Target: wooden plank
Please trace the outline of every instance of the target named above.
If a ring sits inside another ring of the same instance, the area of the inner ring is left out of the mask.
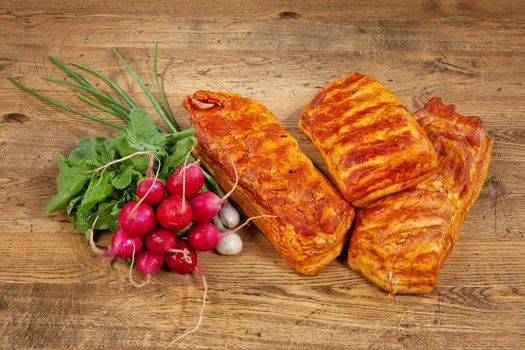
[[[149,286],[137,290],[127,282],[128,264],[92,255],[84,237],[74,233],[65,213],[46,214],[43,207],[55,191],[56,155],[69,152],[78,138],[90,135],[114,135],[116,131],[47,106],[14,89],[4,78],[14,76],[26,84],[77,107],[82,106],[67,89],[38,79],[42,75],[64,76],[46,58],[52,54],[66,62],[76,60],[108,73],[151,113],[152,108],[109,50],[117,45],[139,74],[151,85],[152,43],[161,42],[159,64],[165,89],[181,125],[188,126],[187,113],[180,104],[183,97],[199,89],[231,91],[257,99],[271,109],[325,174],[326,168],[317,152],[297,125],[302,108],[324,84],[355,69],[373,75],[387,85],[412,112],[433,96],[439,96],[465,114],[479,115],[495,139],[492,161],[484,188],[464,223],[456,247],[443,268],[435,292],[424,296],[397,296],[396,301],[346,266],[344,259],[334,261],[316,277],[306,278],[295,273],[253,226],[242,231],[244,250],[239,256],[225,257],[211,253],[199,254],[200,265],[206,272],[210,290],[203,327],[180,344],[189,348],[284,349],[402,349],[407,348],[450,349],[525,348],[525,329],[522,320],[525,309],[525,216],[525,184],[523,173],[525,162],[525,86],[525,5],[520,1],[386,1],[300,1],[284,2],[230,1],[217,5],[210,1],[106,1],[103,6],[93,0],[0,1],[0,247],[0,348],[160,348],[196,322],[202,290],[197,276],[182,276],[162,271]],[[103,234],[98,244],[107,244],[109,237]]]
[[[280,4],[275,5],[245,6],[234,3],[211,11],[206,2],[197,7],[192,1],[178,3],[175,7],[169,2],[146,6],[142,4],[111,7],[88,6],[89,2],[77,2],[76,11],[35,4],[35,10],[30,10],[28,6],[13,6],[4,12],[3,19],[10,28],[10,36],[0,32],[0,37],[10,43],[27,28],[35,33],[25,38],[25,44],[37,44],[43,41],[65,45],[81,43],[87,46],[108,46],[117,45],[136,48],[138,42],[158,41],[162,43],[171,42],[181,47],[192,48],[258,49],[262,47],[281,50],[340,50],[373,49],[383,51],[409,50],[413,51],[424,50],[448,51],[453,50],[523,50],[523,36],[519,33],[523,26],[523,9],[517,5],[511,6],[505,16],[500,16],[500,5],[495,2],[485,2],[480,5],[451,2],[433,5],[421,1],[417,6],[395,6],[385,1],[371,8],[367,6],[337,4],[332,7],[325,4],[296,2],[293,6]],[[380,8],[379,12],[392,11],[388,17],[375,15],[367,17],[373,8]],[[455,34],[441,37],[440,33],[453,33]],[[436,31],[436,27],[442,28],[442,32]],[[118,26],[107,25],[118,22]],[[369,8],[364,12],[361,7]]]
[[[312,346],[312,341],[324,348],[397,348],[416,347],[422,344],[432,347],[454,347],[454,343],[460,341],[463,346],[470,348],[490,345],[513,349],[520,341],[522,307],[525,292],[524,288],[490,287],[437,289],[435,298],[398,296],[395,303],[379,291],[371,291],[367,288],[341,287],[310,287],[289,285],[275,286],[263,284],[250,288],[211,288],[204,324],[220,324],[224,333],[207,326],[187,340],[183,340],[181,345],[199,349],[234,346],[241,349],[286,348],[299,349]],[[194,324],[200,305],[200,286],[195,278],[175,276],[182,282],[165,281],[151,285],[138,291],[130,286],[100,283],[78,284],[51,283],[31,284],[0,284],[1,298],[0,322],[8,332],[3,337],[3,344],[9,347],[40,347],[46,338],[46,347],[106,347],[163,346],[176,335]],[[489,321],[492,327],[488,333],[483,327]],[[509,312],[509,299],[516,307]],[[4,317],[8,309],[12,315]]]
[[[249,2],[238,0],[233,0],[218,6],[211,6],[206,2],[195,3],[190,0],[181,0],[175,6],[168,0],[163,0],[145,4],[139,0],[132,0],[125,4],[121,3],[111,3],[111,6],[97,7],[92,5],[94,1],[71,0],[67,5],[56,2],[49,4],[31,0],[22,4],[16,1],[2,1],[5,5],[4,11],[7,16],[19,15],[27,16],[31,14],[53,14],[63,17],[79,17],[83,15],[99,15],[103,17],[109,14],[123,16],[128,15],[133,16],[142,15],[146,18],[165,15],[187,17],[229,18],[248,13],[258,14],[267,13],[272,13],[284,10],[304,9],[311,17],[323,19],[338,19],[342,18],[357,19],[385,19],[385,11],[392,14],[391,19],[405,20],[415,18],[467,18],[476,19],[481,13],[487,18],[494,18],[500,20],[504,18],[519,18],[524,11],[522,4],[518,1],[508,1],[496,2],[492,0],[478,0],[474,5],[455,1],[430,2],[423,0],[416,0],[411,2],[410,6],[401,6],[401,2],[394,3],[387,0],[378,0],[371,4],[365,0],[357,0],[349,4],[335,0],[329,0],[322,3],[312,0],[307,0],[299,2]],[[297,19],[293,14],[285,14],[280,18]]]

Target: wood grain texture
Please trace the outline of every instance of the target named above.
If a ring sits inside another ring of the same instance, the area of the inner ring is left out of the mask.
[[[160,348],[196,321],[202,289],[197,277],[161,272],[151,285],[137,291],[126,280],[127,264],[93,256],[83,236],[74,234],[64,212],[46,216],[43,207],[55,190],[56,154],[70,151],[79,137],[98,134],[109,135],[114,131],[47,106],[14,89],[4,78],[10,75],[63,101],[72,100],[64,88],[38,79],[43,75],[62,75],[45,58],[52,54],[66,61],[75,60],[108,72],[145,106],[149,105],[109,50],[117,45],[140,75],[150,77],[153,42],[160,42],[159,65],[167,94],[181,124],[188,125],[188,115],[181,105],[182,98],[198,89],[230,91],[259,100],[274,113],[312,159],[326,173],[321,157],[297,126],[302,107],[328,82],[355,70],[372,75],[385,84],[411,112],[433,96],[441,96],[445,102],[455,104],[459,113],[480,116],[495,141],[488,177],[481,194],[464,223],[456,247],[443,269],[433,294],[422,296],[398,296],[396,302],[337,259],[313,279],[297,275],[254,227],[243,231],[245,246],[242,254],[234,258],[202,253],[199,258],[211,287],[203,327],[179,345],[197,349],[227,348],[246,349],[402,349],[406,348],[517,349],[525,348],[525,258],[525,175],[525,65],[525,3],[518,1],[359,1],[224,2],[218,5],[211,1],[104,1],[0,1],[0,349],[50,348]]]

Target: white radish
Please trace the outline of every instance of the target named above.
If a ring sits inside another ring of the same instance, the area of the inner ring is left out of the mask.
[[[225,226],[229,228],[233,228],[237,226],[239,224],[240,220],[240,216],[238,211],[232,206],[228,200],[226,200],[222,206],[221,210],[219,214],[220,220],[223,224]]]
[[[236,232],[240,229],[246,225],[251,221],[255,219],[264,218],[274,218],[278,216],[272,215],[268,215],[264,214],[257,216],[248,218],[245,222],[234,230],[226,230],[224,231],[215,248],[216,248],[217,252],[223,255],[235,255],[241,252],[243,247],[242,240]]]
[[[222,255],[234,255],[238,254],[242,251],[243,245],[241,237],[237,233],[234,232],[222,237],[219,241],[216,247],[217,252]]]

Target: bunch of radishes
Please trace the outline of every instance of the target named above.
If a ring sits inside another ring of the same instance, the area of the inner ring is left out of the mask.
[[[153,275],[159,271],[165,262],[170,269],[181,274],[197,272],[202,280],[204,287],[204,291],[199,319],[195,327],[170,342],[169,346],[189,334],[197,330],[202,322],[208,288],[203,271],[198,267],[196,251],[208,251],[216,248],[219,253],[227,255],[238,254],[242,248],[242,242],[236,231],[254,219],[265,217],[276,217],[272,215],[262,215],[250,218],[233,230],[229,230],[239,224],[239,212],[226,200],[239,184],[237,170],[232,160],[236,180],[230,191],[225,196],[219,191],[221,196],[209,191],[202,191],[204,183],[204,175],[197,161],[193,163],[188,162],[189,152],[184,162],[169,176],[166,184],[158,178],[159,170],[153,177],[153,165],[155,158],[160,163],[153,153],[146,151],[139,151],[120,159],[115,160],[94,171],[103,171],[113,164],[124,161],[138,155],[145,155],[149,157],[149,164],[145,178],[138,183],[136,191],[139,200],[130,201],[123,206],[118,215],[119,227],[112,235],[111,249],[101,249],[96,246],[93,239],[93,229],[97,219],[92,226],[90,242],[93,251],[104,256],[114,256],[124,259],[131,259],[129,274],[130,282],[138,288],[148,284]],[[134,282],[131,272],[135,261],[138,270],[146,276],[146,280],[140,284]],[[177,236],[177,232],[187,232],[186,240]]]
[[[117,49],[112,50],[140,87],[171,131],[168,133],[157,127],[145,111],[120,87],[101,72],[77,63],[71,63],[75,67],[93,74],[113,88],[120,98],[115,97],[91,82],[83,76],[55,58],[50,57],[51,62],[67,74],[74,82],[46,77],[47,80],[73,87],[94,96],[99,102],[75,92],[81,100],[105,113],[118,117],[128,123],[127,127],[72,108],[25,86],[13,78],[7,79],[22,90],[56,107],[117,129],[119,133],[115,138],[105,137],[91,137],[79,141],[79,146],[67,157],[59,156],[59,175],[57,179],[58,192],[48,204],[47,211],[53,212],[66,206],[77,231],[84,232],[91,226],[90,246],[99,255],[131,259],[129,274],[130,280],[135,286],[144,286],[165,262],[171,270],[184,274],[196,271],[202,279],[204,291],[199,319],[195,327],[170,342],[168,347],[185,336],[197,330],[202,322],[208,288],[204,274],[197,264],[196,250],[207,251],[215,248],[219,253],[230,255],[240,253],[243,242],[235,232],[251,220],[265,215],[251,218],[233,230],[239,223],[239,214],[226,200],[236,187],[238,179],[234,164],[236,179],[235,184],[228,194],[224,195],[210,174],[203,172],[197,163],[188,163],[191,149],[184,162],[169,177],[165,184],[159,177],[162,158],[166,169],[172,170],[179,158],[170,156],[179,153],[178,144],[187,149],[187,141],[196,142],[193,129],[180,130],[160,85],[157,64],[157,46],[155,46],[153,67],[154,77],[161,101],[157,101],[147,86],[131,67]],[[96,180],[95,174],[104,171],[110,166],[140,155],[147,156],[149,160],[146,177],[137,184],[136,193],[138,200],[131,201],[122,206],[118,214],[119,227],[113,234],[110,249],[100,249],[94,242],[94,229],[116,228],[115,215],[124,198],[128,199],[135,188],[129,187],[137,169],[135,164],[113,170]],[[92,168],[99,165],[111,155],[126,153],[128,149],[141,150],[110,162],[90,172]],[[133,281],[131,273],[135,261],[138,270],[146,275],[145,283],[138,284]],[[207,192],[204,186],[204,177],[218,194]],[[152,175],[154,160],[158,162],[156,176]],[[148,150],[157,150],[158,157]],[[98,214],[102,218],[97,227]],[[112,202],[105,203],[106,198]]]
[[[94,251],[103,256],[114,256],[124,259],[133,259],[138,270],[146,276],[146,284],[165,262],[171,270],[183,274],[198,271],[196,251],[207,251],[217,248],[218,253],[230,255],[239,253],[242,248],[242,241],[236,233],[225,228],[237,226],[239,222],[239,213],[226,200],[236,187],[237,181],[231,191],[221,198],[216,194],[208,191],[200,192],[204,184],[204,176],[197,162],[193,163],[184,162],[170,175],[166,183],[152,175],[152,161],[146,176],[138,185],[136,193],[140,200],[126,203],[118,215],[119,227],[112,237],[111,248],[106,250],[96,247],[92,239],[91,244]],[[186,240],[178,237],[176,233],[189,227]],[[208,222],[213,219],[216,225]]]

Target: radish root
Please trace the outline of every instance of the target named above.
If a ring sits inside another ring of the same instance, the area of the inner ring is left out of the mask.
[[[186,170],[189,165],[187,164],[189,157],[193,151],[196,145],[193,145],[189,152],[187,154],[185,158],[183,163],[184,165],[181,172],[178,176],[180,176],[182,172],[183,179],[182,198],[182,210],[185,210],[185,200],[186,180]],[[199,160],[196,160],[198,161],[194,164],[198,164]]]
[[[130,214],[134,212],[137,208],[145,199],[149,194],[155,185],[158,180],[161,164],[160,160],[156,157],[154,158],[157,159],[159,165],[155,174],[154,179],[151,185],[143,197],[139,199],[139,200],[130,212]],[[150,164],[151,168],[148,168],[148,169],[147,173],[151,173],[152,167],[152,163],[150,159]]]
[[[193,262],[190,253],[189,255],[189,250],[186,248],[182,249],[175,249],[169,250],[169,252],[177,254],[178,253],[182,253],[183,255],[183,259],[189,264],[193,264]]]
[[[124,161],[132,158],[138,155],[145,155],[149,157],[150,161],[150,167],[152,167],[153,163],[152,159],[156,159],[159,163],[160,165],[160,161],[157,156],[152,153],[153,152],[145,151],[138,151],[119,159],[114,160],[92,171],[95,172],[104,171],[110,166]]]
[[[196,160],[194,163],[186,164],[186,160],[183,167],[181,171],[182,172],[177,175],[180,176],[181,176],[182,173],[183,179],[182,198],[182,208],[184,211],[185,207],[185,201],[184,201],[186,194],[186,169],[193,165],[198,165],[200,162],[200,160]]]
[[[94,241],[94,228],[99,217],[97,216],[94,221],[91,227],[90,236],[90,245],[93,252],[101,256],[109,257],[114,255],[111,250],[112,249],[102,249],[97,247]]]
[[[204,287],[204,291],[202,299],[202,304],[200,312],[198,321],[195,327],[190,330],[187,331],[170,342],[165,348],[166,349],[181,339],[194,332],[198,330],[202,323],[204,315],[204,313],[208,291],[208,287],[204,273],[199,267],[195,267],[195,270],[199,275],[202,281]]]
[[[135,257],[135,245],[133,242],[133,249],[132,260],[130,266],[128,275],[129,279],[133,286],[137,287],[138,288],[144,287],[146,285],[150,282],[151,278],[150,276],[147,276],[147,279],[142,283],[140,283],[140,284],[134,281],[132,275],[132,270],[134,265]]]
[[[235,177],[235,181],[233,186],[229,192],[221,198],[221,204],[228,199],[229,196],[233,193],[236,188],[238,184],[239,178],[238,173],[233,157],[230,157],[231,161],[234,171]]]
[[[119,163],[132,158],[139,155],[145,155],[149,158],[149,162],[148,167],[146,174],[146,178],[152,177],[154,161],[155,159],[158,163],[158,167],[154,177],[154,180],[145,195],[141,198],[139,200],[134,207],[130,212],[130,214],[134,213],[137,208],[145,199],[149,194],[153,188],[155,184],[158,179],[161,167],[161,161],[156,155],[151,152],[147,151],[138,151],[119,159],[114,160],[94,170],[95,173],[100,171],[104,172],[109,166]],[[100,180],[100,182],[102,178],[102,174]]]
[[[240,229],[245,226],[251,221],[255,219],[264,218],[274,218],[278,217],[275,215],[271,215],[264,214],[260,215],[248,218],[244,223],[239,226],[229,233],[228,232],[225,236],[231,233],[235,233],[236,232]]]

